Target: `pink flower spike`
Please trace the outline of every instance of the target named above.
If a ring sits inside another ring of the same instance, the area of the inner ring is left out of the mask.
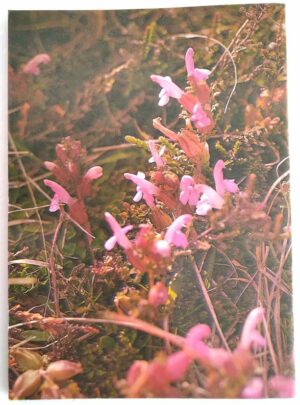
[[[165,77],[157,75],[151,75],[150,77],[152,81],[160,85],[162,88],[161,92],[159,94],[159,100],[160,98],[158,105],[162,106],[166,105],[169,101],[170,97],[178,99],[180,99],[183,94],[183,92],[176,84],[172,82],[172,79],[168,76]]]
[[[292,378],[278,375],[277,376],[271,377],[268,383],[270,389],[274,390],[278,395],[279,398],[293,398],[295,395],[295,382]]]
[[[51,60],[50,56],[47,54],[38,54],[30,60],[29,61],[23,68],[23,72],[26,74],[29,74],[37,76],[40,74],[40,70],[39,65],[42,64],[48,64]]]
[[[207,80],[211,72],[210,70],[206,69],[201,69],[195,68],[194,61],[194,50],[191,48],[189,48],[186,53],[185,58],[185,63],[188,75],[188,76],[192,76],[197,80]]]
[[[219,195],[224,196],[225,192],[235,193],[239,191],[238,185],[237,185],[233,179],[227,180],[224,179],[223,172],[224,167],[225,169],[225,164],[223,160],[218,160],[214,167],[213,173],[216,187],[216,190]]]
[[[171,244],[176,245],[174,246],[179,247],[186,248],[188,245],[188,241],[185,235],[181,230],[184,226],[186,226],[190,225],[193,219],[193,217],[192,216],[188,214],[184,214],[175,219],[173,223],[168,227],[165,237],[165,240]]]
[[[150,290],[148,296],[148,301],[152,306],[157,307],[165,304],[168,298],[168,291],[164,284],[161,282],[157,282]]]
[[[180,185],[180,190],[181,190],[179,199],[182,204],[185,205],[188,203],[191,206],[196,206],[198,202],[201,191],[199,189],[198,185],[196,185],[194,180],[191,176],[185,175],[184,175],[181,180]]]
[[[257,307],[250,312],[246,320],[243,328],[239,347],[249,350],[253,347],[262,347],[262,348],[266,346],[266,341],[264,337],[256,330],[257,326],[262,322],[264,315],[264,308],[260,307]]]
[[[93,180],[97,179],[103,175],[103,171],[102,167],[98,166],[97,166],[90,168],[85,174],[83,178],[83,179],[89,182]]]
[[[105,218],[114,234],[111,238],[106,241],[105,245],[105,249],[109,250],[113,249],[116,243],[117,243],[124,249],[130,249],[132,248],[132,244],[125,234],[134,228],[133,227],[132,225],[125,226],[123,229],[116,220],[110,213],[107,212],[104,214]]]
[[[165,146],[162,147],[159,152],[157,152],[155,142],[154,140],[149,140],[148,142],[148,146],[152,156],[149,160],[150,163],[154,163],[155,162],[157,166],[157,168],[160,168],[164,166],[165,165],[165,161],[164,160],[161,156],[162,156],[165,150]]]
[[[59,208],[59,204],[64,203],[68,205],[70,205],[75,201],[65,189],[57,183],[53,181],[46,179],[45,178],[44,183],[45,185],[51,188],[54,193],[54,195],[51,201],[50,207],[49,210],[51,212],[55,212],[60,209]]]
[[[217,209],[221,209],[224,203],[224,199],[212,188],[210,186],[204,185],[200,184],[202,185],[198,185],[199,190],[203,193],[199,201],[198,202],[196,208],[197,206],[196,213],[199,215],[207,215],[207,214],[210,210],[214,208]]]
[[[264,384],[262,379],[258,377],[255,377],[250,380],[244,389],[243,389],[241,394],[242,398],[251,399],[256,399],[261,398],[263,397],[264,389]]]
[[[158,194],[158,188],[150,182],[149,181],[145,179],[145,174],[142,172],[138,172],[137,175],[132,174],[128,173],[125,173],[124,176],[126,179],[130,180],[137,185],[137,192],[134,198],[133,197],[133,201],[137,202],[144,198],[145,201],[149,207],[153,207],[154,205],[154,198],[153,196]]]

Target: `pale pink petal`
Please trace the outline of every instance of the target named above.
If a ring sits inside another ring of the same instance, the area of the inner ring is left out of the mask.
[[[44,165],[46,168],[48,170],[52,172],[57,166],[55,163],[49,161],[45,161],[44,164]]]
[[[186,336],[185,341],[185,348],[189,354],[190,352],[192,356],[197,358],[201,360],[209,358],[210,349],[203,341],[203,339],[209,338],[211,334],[211,330],[208,325],[204,324],[198,324],[191,328]]]
[[[225,192],[227,191],[232,193],[236,193],[239,189],[234,180],[230,179],[231,180],[224,180],[223,169],[225,168],[225,164],[223,160],[218,160],[216,164],[215,165],[213,173],[216,187],[216,192],[222,196],[224,196]]]
[[[197,67],[194,71],[194,77],[198,80],[207,80],[207,79],[211,73],[211,71],[207,69],[197,69]]]
[[[93,181],[91,180],[97,179],[103,175],[103,171],[102,167],[98,166],[96,166],[89,169],[84,176],[84,179],[88,181]]]
[[[138,202],[142,199],[143,195],[142,191],[140,190],[139,189],[133,198],[133,201],[136,202]]]
[[[161,282],[157,282],[150,290],[148,296],[148,302],[152,305],[156,307],[160,306],[165,304],[168,298],[168,291],[164,284]]]
[[[210,186],[204,185],[200,184],[202,185],[198,185],[199,190],[203,193],[204,193],[212,208],[219,209],[221,209],[224,203],[224,199],[212,188]]]
[[[158,84],[165,90],[165,94],[170,97],[177,98],[175,99],[180,99],[183,93],[183,91],[174,83],[172,81],[169,77],[164,77],[157,75],[152,75],[150,76],[152,81]]]
[[[188,49],[185,56],[185,62],[186,68],[188,75],[194,74],[193,73],[195,69],[194,60],[194,58],[193,60],[194,54],[194,50],[192,48],[188,48]]]
[[[73,203],[75,201],[74,200],[66,190],[56,182],[46,179],[45,178],[44,183],[45,185],[51,188],[54,193],[54,196],[51,203],[50,207],[50,211],[53,212],[57,211],[59,209],[59,205],[60,203],[64,203],[69,205]]]
[[[260,334],[256,329],[263,319],[264,315],[264,308],[260,307],[257,307],[250,312],[245,322],[242,332],[240,343],[240,347],[250,350],[253,346],[264,347],[266,346],[266,341],[264,337],[260,335]]]
[[[263,397],[264,389],[264,384],[262,379],[258,377],[256,377],[251,379],[243,390],[241,394],[242,399],[243,398],[250,399],[256,399],[261,398]]]
[[[106,250],[112,250],[115,246],[117,242],[117,240],[116,236],[113,236],[106,241],[104,246]]]
[[[156,149],[156,145],[154,140],[149,140],[148,142],[148,146],[150,151],[152,155],[152,158],[149,159],[149,163],[150,161],[154,161],[156,164],[158,168],[160,168],[164,166],[164,161],[161,157],[161,153],[158,153]]]
[[[188,244],[187,238],[186,237],[181,231],[182,228],[191,224],[193,218],[192,216],[188,214],[184,214],[175,219],[173,223],[168,227],[165,237],[165,240],[170,243],[176,245],[174,246],[186,248]]]
[[[48,64],[51,60],[50,56],[47,54],[38,54],[30,60],[29,61],[23,68],[23,72],[27,74],[31,74],[36,76],[40,74],[39,64]]]

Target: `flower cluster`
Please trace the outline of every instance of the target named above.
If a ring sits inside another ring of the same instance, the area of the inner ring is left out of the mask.
[[[82,226],[90,233],[90,227],[87,213],[84,201],[85,198],[91,195],[91,182],[101,177],[103,173],[101,166],[96,166],[89,169],[85,174],[81,175],[80,161],[81,157],[85,154],[85,150],[81,146],[80,141],[73,140],[69,137],[63,139],[62,143],[56,146],[57,161],[53,162],[45,161],[45,166],[55,177],[59,183],[46,179],[43,183],[48,187],[50,187],[54,194],[50,206],[50,212],[55,212],[60,209],[60,204],[66,204],[69,208],[69,214],[78,224]]]

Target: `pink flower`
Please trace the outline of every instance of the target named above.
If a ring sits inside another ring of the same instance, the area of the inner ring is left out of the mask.
[[[277,393],[279,398],[293,398],[295,395],[295,381],[291,378],[277,375],[269,379],[269,388],[273,390]]]
[[[225,164],[223,160],[218,160],[214,167],[214,171],[213,172],[216,188],[217,193],[222,196],[224,196],[225,192],[236,193],[239,189],[237,185],[233,179],[227,179],[229,180],[224,179],[223,172],[224,167],[225,169]]]
[[[186,248],[188,245],[188,241],[184,233],[181,231],[182,227],[190,225],[193,219],[193,217],[192,216],[188,214],[184,214],[175,219],[173,223],[168,227],[165,237],[165,240],[171,244],[176,245],[174,246],[179,247]]]
[[[152,306],[157,307],[165,304],[168,298],[168,291],[164,284],[162,282],[158,282],[150,289],[148,297],[148,301]]]
[[[114,249],[113,248],[117,242],[123,249],[127,250],[132,248],[132,244],[125,234],[134,228],[133,227],[132,225],[125,226],[123,229],[116,220],[110,213],[106,212],[104,215],[106,220],[110,226],[111,230],[112,230],[114,235],[106,241],[105,245],[105,249],[110,250]]]
[[[133,197],[133,201],[137,202],[144,198],[145,201],[149,207],[154,207],[154,198],[153,196],[158,194],[158,188],[150,182],[146,180],[145,179],[145,174],[142,172],[138,172],[137,175],[132,174],[128,173],[125,173],[124,176],[126,179],[130,180],[137,185],[137,192],[134,198]]]
[[[203,341],[203,339],[209,338],[211,334],[211,330],[209,326],[205,324],[198,324],[191,328],[188,332],[185,339],[185,351],[189,354],[194,358],[196,358],[200,361],[209,359],[210,349]]]
[[[169,98],[172,97],[173,98],[180,99],[183,94],[183,92],[176,84],[172,82],[172,79],[168,76],[165,77],[157,75],[151,75],[150,77],[152,81],[160,85],[162,88],[161,92],[159,94],[159,100],[160,98],[158,105],[160,106],[164,106],[169,102]]]
[[[251,399],[255,399],[262,398],[264,393],[264,384],[262,379],[258,377],[255,377],[250,380],[246,386],[242,391],[241,396],[242,398]]]
[[[103,171],[102,167],[98,166],[97,166],[90,168],[85,174],[83,178],[84,181],[90,182],[93,180],[97,179],[103,175]]]
[[[156,162],[157,168],[160,168],[164,166],[165,165],[165,161],[164,160],[161,156],[162,156],[165,150],[165,146],[162,147],[159,152],[157,152],[154,140],[149,140],[148,142],[148,146],[152,156],[149,160],[150,163]]]
[[[42,64],[48,64],[51,60],[50,56],[47,54],[38,54],[30,60],[29,61],[23,68],[23,72],[26,74],[29,74],[37,76],[40,74],[40,70],[39,65]]]
[[[198,185],[198,189],[203,193],[200,199],[197,204],[196,209],[196,213],[199,215],[207,215],[207,214],[210,210],[214,208],[217,209],[221,209],[224,203],[224,199],[212,188],[209,186],[201,184],[202,185]]]
[[[193,76],[195,80],[206,80],[210,74],[210,70],[204,69],[200,69],[196,68],[195,70],[193,55],[194,57],[194,50],[191,48],[189,48],[186,53],[185,58],[185,63],[188,76]]]
[[[264,315],[264,308],[260,307],[257,307],[250,312],[246,320],[243,328],[240,342],[239,347],[244,349],[249,350],[253,347],[266,347],[266,341],[264,337],[256,330],[257,326],[262,322]]]
[[[199,188],[199,185],[197,185],[192,177],[187,175],[184,175],[181,180],[180,185],[180,190],[181,190],[179,199],[182,204],[185,205],[188,203],[191,206],[196,206],[198,202],[201,192]]]
[[[210,119],[206,114],[202,108],[201,104],[200,103],[196,103],[193,108],[191,117],[191,121],[195,123],[196,128],[201,129],[206,127],[211,124],[211,120]]]
[[[54,193],[54,195],[51,201],[49,211],[52,212],[59,210],[59,204],[64,203],[68,205],[72,205],[75,201],[65,189],[57,183],[53,181],[46,179],[45,178],[44,183],[45,185],[51,188]]]

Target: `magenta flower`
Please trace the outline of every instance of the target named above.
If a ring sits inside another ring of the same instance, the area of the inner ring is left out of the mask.
[[[116,244],[117,242],[124,250],[130,249],[132,248],[132,244],[126,235],[129,231],[133,229],[133,225],[128,225],[123,228],[122,228],[116,220],[110,213],[106,212],[105,214],[105,218],[109,225],[114,235],[106,241],[105,245],[105,249],[110,250],[112,250]]]
[[[64,203],[68,205],[72,205],[75,201],[65,189],[57,183],[53,181],[46,179],[45,178],[44,183],[45,185],[51,188],[54,193],[54,195],[51,201],[50,207],[49,210],[51,212],[55,212],[60,209],[59,208],[59,204]]]
[[[126,179],[130,180],[137,185],[137,192],[132,201],[139,202],[143,197],[145,201],[149,207],[154,207],[154,195],[157,195],[159,191],[157,187],[150,182],[145,179],[145,174],[142,172],[138,172],[137,175],[132,174],[128,173],[125,173],[124,176]]]
[[[150,290],[148,296],[148,301],[152,306],[157,307],[165,304],[168,298],[168,291],[164,284],[161,282],[157,282]]]
[[[155,142],[154,140],[149,140],[148,142],[148,146],[152,156],[149,160],[150,163],[156,163],[158,169],[164,166],[165,164],[165,162],[162,156],[165,150],[165,146],[162,147],[159,152],[157,152]]]
[[[202,108],[201,104],[200,103],[196,103],[193,108],[192,113],[190,118],[193,123],[195,124],[196,128],[201,129],[206,127],[211,124],[211,120],[210,119],[206,114]]]
[[[218,160],[214,167],[213,173],[217,192],[220,196],[224,196],[225,192],[235,193],[239,190],[238,186],[233,179],[224,179],[223,172],[224,167],[225,169],[225,164],[223,160]]]
[[[185,248],[188,246],[188,241],[185,235],[181,230],[184,226],[189,226],[194,218],[192,216],[188,214],[184,214],[175,219],[174,221],[168,228],[165,235],[165,240],[169,243],[175,245],[176,247],[180,247]]]
[[[185,205],[188,203],[191,206],[196,206],[198,202],[201,192],[199,188],[199,185],[197,185],[192,177],[188,175],[184,175],[181,180],[180,185],[180,190],[181,190],[179,199],[182,204]]]
[[[179,351],[175,353],[174,353],[169,356],[168,356],[166,364],[166,370],[168,377],[170,381],[175,381],[179,380],[183,377],[190,365],[192,361],[190,357],[184,352],[186,351]]]
[[[270,389],[274,390],[277,394],[279,398],[293,398],[295,395],[295,381],[291,378],[283,376],[277,375],[278,376],[271,377],[268,384]]]
[[[93,180],[97,179],[103,175],[103,171],[102,167],[98,166],[97,166],[90,168],[85,174],[83,178],[84,181],[90,182]]]
[[[199,215],[207,215],[207,214],[210,210],[214,208],[217,209],[221,209],[224,203],[224,199],[212,188],[210,186],[204,185],[200,184],[202,185],[198,185],[199,190],[203,193],[200,199],[197,204],[196,209],[196,213]]]
[[[165,77],[157,75],[151,75],[150,77],[152,81],[160,85],[162,88],[161,92],[159,94],[159,101],[158,105],[161,106],[165,106],[169,101],[170,97],[174,98],[179,99],[181,98],[184,92],[174,83],[173,83],[171,78],[168,76]]]
[[[250,312],[246,320],[243,328],[240,342],[239,347],[244,349],[249,350],[253,347],[266,347],[266,341],[264,337],[256,330],[257,326],[262,322],[264,315],[264,308],[260,307],[257,307]]]
[[[205,69],[201,69],[195,68],[194,61],[193,56],[194,58],[194,50],[191,48],[189,48],[186,53],[185,58],[185,63],[188,76],[193,76],[195,80],[206,80],[210,74],[210,70]]]
[[[48,64],[51,60],[50,56],[47,54],[38,54],[27,62],[27,64],[23,67],[23,71],[25,74],[29,74],[37,76],[40,74],[40,70],[39,65],[42,64]]]
[[[244,388],[241,394],[242,398],[251,399],[255,399],[262,398],[264,393],[264,384],[262,379],[258,377],[253,377]]]

